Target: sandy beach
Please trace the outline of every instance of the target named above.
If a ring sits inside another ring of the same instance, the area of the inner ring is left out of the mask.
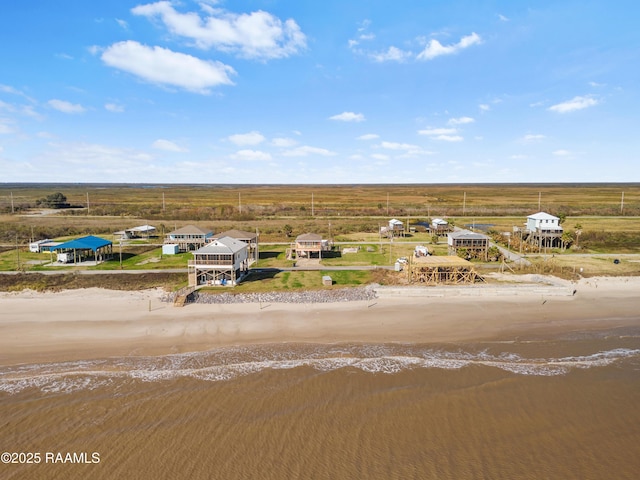
[[[609,329],[640,324],[640,277],[601,277],[584,279],[574,284],[575,294],[552,295],[541,293],[538,285],[523,285],[515,295],[502,285],[464,296],[452,290],[449,295],[424,296],[411,292],[381,293],[376,300],[322,304],[255,303],[222,305],[210,304],[192,304],[179,308],[161,301],[162,290],[126,292],[92,289],[39,293],[30,291],[0,294],[0,364],[6,365],[26,362],[76,360],[118,355],[153,355],[199,351],[221,346],[292,342],[334,343],[345,342],[447,342],[494,339],[518,340],[522,336],[555,334],[580,329]]]

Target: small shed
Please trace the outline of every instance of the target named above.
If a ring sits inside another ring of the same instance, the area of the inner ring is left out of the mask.
[[[179,245],[177,244],[163,244],[162,249],[162,254],[165,255],[174,255],[179,253]]]
[[[333,281],[331,276],[327,275],[324,275],[322,278],[322,282],[324,286],[329,286],[333,285]]]

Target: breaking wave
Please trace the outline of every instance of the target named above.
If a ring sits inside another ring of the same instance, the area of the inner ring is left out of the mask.
[[[372,374],[392,374],[415,368],[459,369],[471,366],[493,367],[519,375],[552,376],[566,374],[572,370],[607,366],[623,360],[640,358],[640,349],[618,348],[586,355],[554,358],[527,358],[513,352],[490,353],[486,350],[474,352],[437,349],[406,345],[286,345],[277,345],[222,348],[201,352],[156,356],[122,357],[85,361],[11,366],[0,368],[0,391],[11,395],[33,387],[44,393],[69,393],[80,390],[110,387],[116,394],[122,385],[135,381],[156,382],[181,378],[190,378],[206,381],[224,381],[270,369],[277,370],[309,367],[318,371],[327,372],[345,368],[354,368]]]

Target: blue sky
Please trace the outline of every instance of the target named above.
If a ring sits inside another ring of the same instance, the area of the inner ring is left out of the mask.
[[[261,183],[448,183],[471,182],[640,182],[640,5],[636,0],[572,1],[341,0],[157,1],[23,0],[2,5],[0,30],[0,182]]]

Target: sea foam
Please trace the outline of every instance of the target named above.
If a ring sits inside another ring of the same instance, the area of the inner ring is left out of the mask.
[[[117,391],[120,386],[134,381],[159,382],[180,378],[190,378],[206,381],[225,381],[267,370],[282,370],[307,367],[324,372],[347,368],[352,368],[372,374],[394,374],[408,369],[429,368],[454,370],[472,366],[492,367],[520,375],[551,376],[568,374],[572,370],[607,366],[624,359],[640,359],[640,349],[617,348],[585,355],[553,358],[526,358],[514,352],[490,353],[486,350],[474,351],[436,349],[394,344],[390,345],[347,345],[335,346],[313,345],[282,345],[218,348],[210,351],[155,356],[121,357],[88,361],[22,365],[0,368],[0,392],[13,394],[33,388],[45,393],[68,393],[80,390],[109,387]]]

